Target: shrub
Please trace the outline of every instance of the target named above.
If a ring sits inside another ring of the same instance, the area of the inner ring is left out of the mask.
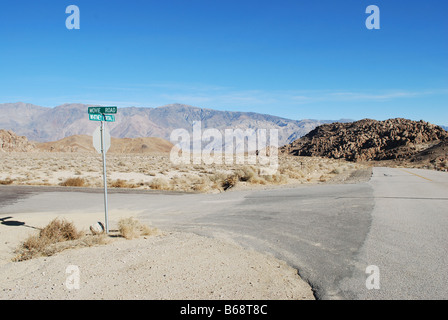
[[[151,189],[160,190],[171,190],[169,182],[164,178],[153,178],[149,185]]]
[[[130,217],[131,218],[123,218],[119,220],[118,225],[119,232],[124,238],[129,239],[137,238],[141,236],[157,234],[158,232],[157,228],[152,228],[140,222],[134,218]]]
[[[65,180],[66,181],[60,183],[59,185],[64,186],[81,187],[86,185],[86,183],[85,179],[78,177],[74,178],[69,178]]]
[[[231,188],[236,185],[239,180],[239,178],[238,174],[231,174],[233,175],[229,175],[222,183],[222,187],[225,191]]]
[[[54,219],[45,227],[40,231],[39,237],[47,239],[52,243],[65,241],[78,239],[82,236],[82,232],[78,231],[72,222],[69,222],[63,219],[62,220],[58,219]]]
[[[84,233],[78,231],[72,222],[68,222],[64,220],[55,219],[40,231],[38,235],[31,235],[25,240],[17,251],[18,255],[15,259],[15,261],[21,261],[31,259],[40,256],[48,256],[52,255],[56,252],[64,250],[60,248],[56,249],[54,245],[60,242],[62,242],[80,239]]]
[[[278,184],[286,182],[286,177],[281,174],[282,173],[277,172],[276,174],[270,175],[265,175],[263,176],[266,181],[270,183],[278,183]]]
[[[202,192],[206,192],[210,187],[211,189],[212,183],[208,177],[201,177],[201,178],[193,183],[192,189],[195,191]]]
[[[14,181],[9,178],[8,178],[4,180],[0,180],[0,185],[9,185],[13,183],[13,182]]]
[[[125,180],[117,179],[109,184],[110,187],[115,188],[135,188],[136,186],[135,184],[131,183],[129,183]]]
[[[240,182],[241,181],[245,181],[250,182],[257,176],[257,174],[253,167],[244,166],[240,171],[239,169],[237,173],[239,177]]]

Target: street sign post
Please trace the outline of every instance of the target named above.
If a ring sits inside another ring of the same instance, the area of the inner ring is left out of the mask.
[[[89,120],[94,121],[100,121],[111,122],[115,122],[115,117],[114,115],[104,114],[89,114]]]
[[[107,131],[105,127],[105,122],[115,122],[115,116],[109,114],[117,114],[117,107],[89,107],[88,110],[89,116],[89,120],[94,121],[100,121],[100,127],[96,129],[93,135],[93,144],[98,153],[102,153],[103,167],[103,173],[104,195],[105,219],[105,225],[106,233],[109,234],[108,204],[107,193],[107,184],[106,161],[106,153],[110,147],[111,141],[110,135]]]
[[[91,114],[116,114],[117,112],[117,107],[115,106],[107,106],[105,107],[89,107],[88,109],[88,113]]]

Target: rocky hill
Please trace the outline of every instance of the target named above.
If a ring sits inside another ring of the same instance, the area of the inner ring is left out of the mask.
[[[86,135],[76,135],[67,137],[60,140],[42,143],[36,142],[36,146],[39,151],[52,152],[95,152],[92,140],[92,136]]]
[[[355,161],[409,160],[413,159],[417,161],[418,155],[431,148],[435,150],[444,150],[437,147],[448,141],[448,132],[440,127],[424,121],[413,121],[399,118],[380,121],[366,119],[350,123],[338,123],[326,124],[319,126],[303,137],[281,148],[280,153],[302,156],[316,156]]]
[[[416,167],[433,168],[439,170],[448,171],[448,140],[445,140],[431,147],[419,152],[411,157],[407,162],[411,164],[415,164]]]
[[[0,129],[0,152],[24,152],[35,151],[36,148],[34,143],[30,142],[27,138],[23,136],[19,136],[13,132]]]
[[[220,111],[195,107],[181,104],[172,104],[155,108],[139,108],[133,107],[119,108],[115,123],[106,123],[112,136],[118,138],[156,137],[169,140],[173,130],[182,128],[191,132],[193,121],[201,121],[203,129],[215,128],[223,132],[227,128],[254,129],[279,129],[279,144],[283,145],[291,142],[307,133],[318,125],[333,121],[303,120],[297,121],[269,115],[250,112],[240,112]],[[89,121],[87,111],[89,105],[79,104],[66,104],[52,108],[38,106],[19,102],[13,103],[0,104],[0,128],[11,130],[18,134],[27,136],[31,140],[41,142],[55,141],[74,135],[91,135],[99,124],[94,121]]]

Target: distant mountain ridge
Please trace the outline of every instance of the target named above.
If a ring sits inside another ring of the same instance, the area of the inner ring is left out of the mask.
[[[270,115],[251,112],[234,112],[200,108],[181,104],[172,104],[154,108],[135,107],[119,108],[116,117],[116,122],[107,124],[112,137],[123,138],[158,137],[169,141],[171,132],[176,129],[183,128],[191,133],[193,121],[201,121],[203,129],[214,128],[224,132],[224,129],[279,129],[279,146],[289,143],[306,134],[320,124],[335,122],[331,120],[293,120]],[[0,104],[0,111],[2,115],[0,119],[0,128],[13,131],[19,135],[26,136],[30,141],[43,142],[55,141],[74,135],[91,135],[98,125],[98,122],[88,120],[87,108],[93,105],[80,104],[65,104],[52,108],[38,106],[27,103],[19,102]]]

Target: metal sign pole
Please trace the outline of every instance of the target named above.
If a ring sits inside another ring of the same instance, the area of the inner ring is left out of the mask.
[[[107,191],[107,183],[106,160],[106,154],[110,146],[110,136],[108,131],[106,135],[105,122],[115,122],[115,116],[110,114],[117,114],[117,106],[109,106],[107,107],[89,107],[88,110],[89,116],[89,120],[96,121],[101,121],[100,127],[96,129],[93,135],[93,144],[97,152],[102,154],[103,162],[103,173],[104,195],[105,219],[105,232],[109,234],[108,208]]]
[[[105,216],[105,225],[107,235],[109,232],[108,211],[108,207],[107,202],[108,204],[107,197],[107,185],[106,164],[106,154],[104,144],[105,139],[104,136],[105,129],[104,126],[104,121],[101,121],[101,149],[103,161],[103,174],[104,192],[104,196]]]

